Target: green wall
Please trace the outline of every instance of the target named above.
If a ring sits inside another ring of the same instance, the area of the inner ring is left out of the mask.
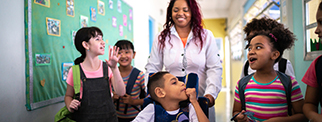
[[[301,81],[306,71],[310,65],[312,61],[304,61],[304,47],[303,47],[305,44],[303,40],[304,39],[303,22],[304,24],[303,17],[304,19],[302,12],[303,14],[303,1],[301,0],[292,0],[293,16],[293,18],[289,18],[293,20],[293,33],[296,35],[297,41],[295,41],[294,50],[294,61],[291,61],[294,67],[294,69],[297,82],[298,81],[303,94],[304,96],[305,94],[306,88],[306,84],[305,84]]]

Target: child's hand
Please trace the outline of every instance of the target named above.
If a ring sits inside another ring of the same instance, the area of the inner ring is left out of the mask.
[[[113,90],[113,99],[116,100],[120,98],[119,95],[117,95]]]
[[[131,96],[127,94],[125,94],[122,98],[124,103],[126,104],[133,105],[133,100]]]
[[[118,47],[114,46],[113,45],[113,49],[109,48],[109,60],[106,60],[105,58],[105,60],[107,64],[110,68],[116,68],[117,66],[118,60],[119,60],[121,55],[120,54],[117,58],[117,56],[119,49]]]
[[[247,111],[244,110],[243,109],[239,115],[238,114],[236,118],[238,122],[249,122],[247,115],[243,114]]]
[[[186,91],[187,96],[188,96],[191,103],[193,102],[197,102],[196,93],[196,89],[194,88],[187,88]]]
[[[68,107],[67,107],[69,111],[73,113],[75,111],[73,110],[78,110],[79,105],[80,107],[81,102],[75,99],[73,99]]]

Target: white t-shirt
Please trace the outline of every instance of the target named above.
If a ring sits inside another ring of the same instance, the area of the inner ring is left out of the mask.
[[[155,114],[154,108],[154,104],[150,103],[152,104],[147,105],[136,117],[132,122],[154,122]],[[194,108],[192,104],[189,104],[189,122],[198,122],[198,119]],[[169,115],[174,115],[178,113],[180,108],[179,109],[172,111],[167,111]]]

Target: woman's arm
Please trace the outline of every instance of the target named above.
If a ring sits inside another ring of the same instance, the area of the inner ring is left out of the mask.
[[[206,39],[205,44],[207,44],[203,47],[206,47],[206,60],[205,58],[206,64],[206,77],[207,75],[206,82],[207,86],[206,87],[204,96],[208,98],[210,100],[209,102],[210,108],[213,104],[214,106],[215,98],[216,100],[218,94],[221,90],[222,85],[222,64],[221,66],[219,51],[218,51],[215,39],[211,31],[207,30],[205,32],[206,36],[207,35],[205,39]],[[208,96],[209,95],[213,96],[212,97],[212,98]]]

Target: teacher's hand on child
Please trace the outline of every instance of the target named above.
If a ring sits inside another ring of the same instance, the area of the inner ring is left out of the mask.
[[[73,110],[78,110],[79,105],[80,107],[81,102],[75,99],[73,99],[67,108],[68,108],[69,111],[73,113],[75,111]]]
[[[109,67],[113,69],[116,68],[117,68],[117,66],[118,60],[119,60],[121,55],[117,56],[118,52],[119,52],[119,48],[115,46],[112,47],[114,48],[109,48],[109,60],[105,59],[106,62]]]

